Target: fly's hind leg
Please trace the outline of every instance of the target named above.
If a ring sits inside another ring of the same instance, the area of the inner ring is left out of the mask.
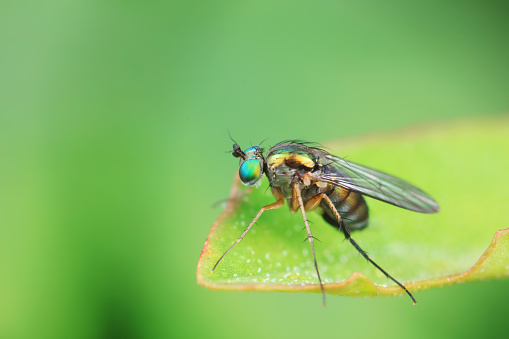
[[[404,290],[409,296],[415,304],[417,303],[413,295],[409,292],[405,286],[395,279],[390,275],[370,258],[366,252],[351,238],[350,231],[345,225],[342,219],[335,206],[328,196],[324,193],[321,193],[308,200],[305,206],[305,210],[312,210],[320,204],[321,200],[325,200],[329,207],[333,213],[339,224],[339,229],[344,233],[345,237],[357,250],[366,260],[372,264],[379,270],[388,278],[394,282]]]
[[[255,223],[266,210],[277,209],[283,206],[285,199],[283,194],[279,188],[272,187],[272,193],[277,200],[277,201],[273,203],[266,206],[262,207],[255,217],[237,240],[233,244],[219,259],[213,267],[212,272],[214,271],[222,259],[238,244],[249,231]]]

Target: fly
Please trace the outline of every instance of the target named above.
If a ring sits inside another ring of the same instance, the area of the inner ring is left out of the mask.
[[[292,212],[300,210],[303,218],[318,280],[322,292],[323,304],[325,306],[325,291],[318,267],[315,253],[312,233],[305,213],[321,207],[324,220],[343,233],[345,237],[364,258],[405,291],[416,305],[416,300],[404,285],[390,275],[370,258],[351,236],[351,232],[366,227],[368,223],[368,207],[363,197],[364,195],[405,209],[422,213],[435,213],[439,211],[439,206],[430,196],[418,188],[400,179],[376,170],[362,166],[333,155],[312,144],[292,141],[278,143],[269,150],[266,156],[263,155],[263,149],[259,146],[253,146],[243,151],[233,139],[233,156],[240,159],[239,178],[245,186],[259,186],[264,173],[268,179],[272,193],[277,202],[262,207],[246,229],[227,251],[217,261],[212,271],[217,267],[219,263],[244,237],[265,211],[282,207],[286,199]]]

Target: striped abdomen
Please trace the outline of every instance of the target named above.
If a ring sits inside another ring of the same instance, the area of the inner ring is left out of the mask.
[[[342,218],[347,228],[351,230],[361,229],[367,226],[368,222],[368,207],[363,197],[360,193],[347,190],[336,186],[332,192],[328,195]],[[323,218],[330,224],[339,229],[339,225],[334,215],[325,201],[321,201],[321,206],[324,211]]]

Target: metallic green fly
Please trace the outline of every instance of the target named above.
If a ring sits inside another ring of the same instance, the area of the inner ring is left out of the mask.
[[[322,291],[323,305],[325,305],[325,291],[318,267],[313,243],[314,239],[305,213],[321,207],[324,220],[342,232],[359,253],[386,276],[398,285],[408,294],[415,304],[416,300],[404,285],[390,275],[370,258],[366,252],[351,238],[351,231],[365,228],[368,223],[368,208],[363,195],[409,210],[424,213],[435,213],[439,211],[439,206],[430,196],[418,188],[400,179],[370,168],[356,164],[331,154],[313,144],[293,141],[279,143],[272,147],[264,157],[261,146],[254,146],[242,151],[239,145],[234,141],[232,155],[240,159],[239,176],[245,186],[259,186],[264,173],[269,180],[271,191],[277,201],[262,208],[241,235],[216,263],[213,270],[225,256],[230,251],[239,243],[265,211],[282,207],[286,199],[292,212],[301,211],[312,253],[317,276]]]

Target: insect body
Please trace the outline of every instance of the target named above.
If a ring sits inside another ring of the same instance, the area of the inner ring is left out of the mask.
[[[365,258],[390,279],[400,286],[416,304],[415,298],[405,287],[374,262],[367,254],[351,237],[350,231],[365,228],[368,223],[368,208],[363,196],[364,195],[410,210],[423,213],[435,213],[439,211],[439,206],[431,197],[416,187],[400,179],[372,169],[353,163],[332,155],[321,149],[308,144],[297,142],[282,142],[272,147],[264,158],[262,149],[258,146],[249,147],[245,152],[234,142],[232,154],[240,159],[239,176],[242,182],[248,186],[258,185],[265,173],[270,183],[271,191],[277,201],[261,208],[253,220],[242,234],[215,264],[214,270],[224,256],[245,236],[265,210],[280,208],[287,201],[292,212],[301,211],[312,253],[315,267],[325,305],[325,291],[320,275],[314,249],[313,236],[305,213],[321,207],[324,219],[330,224],[344,233],[345,237]]]

